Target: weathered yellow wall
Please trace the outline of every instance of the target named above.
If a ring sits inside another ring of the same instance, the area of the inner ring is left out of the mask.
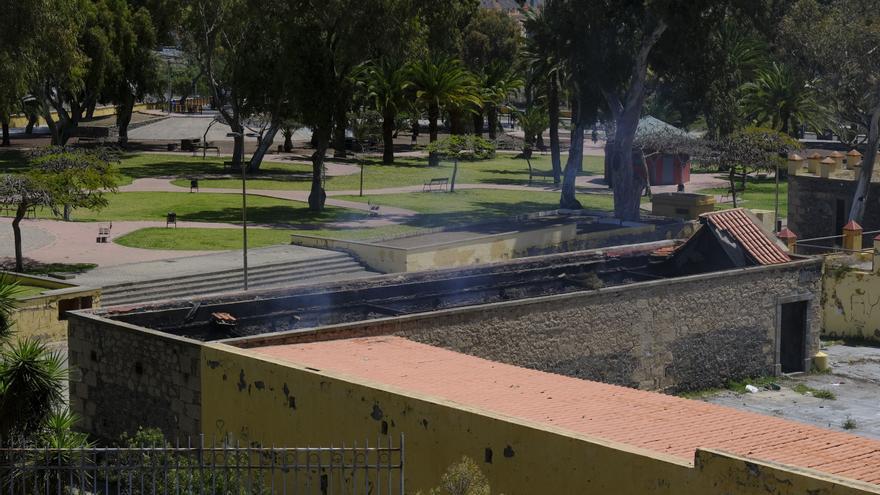
[[[880,341],[880,290],[880,274],[875,274],[870,271],[857,269],[845,265],[838,265],[838,257],[828,257],[823,272],[823,326],[822,335],[832,337],[852,337]]]
[[[346,252],[355,256],[360,261],[371,269],[384,273],[397,273],[406,271],[406,261],[407,253],[405,249],[361,242],[340,240],[295,234],[291,236],[291,244]]]
[[[477,461],[492,485],[493,493],[517,494],[804,494],[843,494],[880,493],[872,488],[855,483],[836,483],[815,473],[801,473],[709,452],[700,452],[696,468],[677,459],[468,408],[435,398],[405,395],[368,382],[323,371],[298,367],[218,343],[203,347],[201,403],[203,432],[207,436],[232,435],[241,441],[288,446],[341,444],[383,437],[380,432],[384,421],[392,438],[405,434],[407,494],[435,486],[446,467],[466,455]],[[493,449],[492,463],[484,462],[485,449]]]
[[[98,307],[100,303],[100,289],[80,288],[71,284],[58,281],[44,277],[29,276],[10,272],[0,272],[0,277],[9,280],[36,287],[46,287],[46,293],[16,300],[16,309],[13,314],[14,330],[19,337],[34,337],[49,341],[67,340],[67,320],[58,320],[58,309],[59,301],[87,297],[92,297],[92,307]]]
[[[10,126],[13,128],[22,128],[26,126],[28,121],[27,116],[21,115],[13,115],[10,120]],[[115,115],[117,109],[113,106],[104,106],[95,108],[94,116],[99,117]],[[139,104],[134,106],[134,111],[139,111],[146,110],[149,106],[146,104]],[[46,123],[44,119],[41,116],[38,121],[38,125],[45,125]],[[57,112],[52,112],[53,118],[57,119]]]

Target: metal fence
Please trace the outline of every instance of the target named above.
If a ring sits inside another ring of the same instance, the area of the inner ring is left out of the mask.
[[[804,255],[817,255],[839,253],[852,253],[873,251],[874,238],[880,234],[880,230],[862,232],[862,243],[863,249],[860,251],[854,251],[843,248],[844,235],[839,235],[805,239],[800,239],[796,241],[796,253]]]
[[[228,495],[265,494],[354,494],[391,495],[404,493],[404,439],[402,434],[397,445],[390,439],[338,447],[286,448],[230,445],[226,443],[205,446],[203,440],[198,447],[109,448],[54,449],[50,448],[0,448],[0,495],[116,494],[120,495],[173,494]]]

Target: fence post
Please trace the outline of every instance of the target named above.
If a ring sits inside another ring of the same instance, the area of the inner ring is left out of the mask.
[[[777,238],[786,244],[788,249],[791,254],[795,254],[796,250],[797,235],[792,231],[786,227],[777,233]]]
[[[845,250],[854,251],[861,251],[862,247],[862,240],[863,228],[856,222],[852,220],[843,227],[843,246]]]

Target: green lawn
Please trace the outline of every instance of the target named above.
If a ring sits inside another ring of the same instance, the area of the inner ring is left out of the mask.
[[[33,286],[19,283],[17,287],[18,291],[16,292],[14,297],[17,299],[22,299],[38,295],[47,290],[51,290],[44,287]]]
[[[241,223],[241,196],[233,194],[150,192],[129,192],[108,195],[109,205],[100,211],[76,210],[73,215],[74,220],[82,221],[145,220],[163,221],[168,212],[176,212],[178,220],[188,221],[228,223]],[[343,208],[329,207],[317,214],[308,210],[308,206],[304,203],[260,196],[248,195],[248,221],[261,224],[310,225],[345,220],[364,218],[367,214],[363,212]],[[50,217],[51,211],[39,212],[39,216]]]
[[[145,228],[130,233],[118,238],[114,242],[129,247],[170,250],[225,250],[242,249],[242,233],[240,229],[181,228],[177,229],[153,228]],[[346,229],[334,230],[330,229],[310,230],[266,229],[248,229],[248,247],[255,248],[289,243],[291,234],[304,234],[352,240],[364,240],[408,233],[417,233],[420,229],[414,227],[391,225],[391,226],[369,229]]]
[[[374,204],[404,208],[416,211],[420,214],[408,221],[408,225],[419,227],[439,227],[466,224],[541,211],[558,209],[560,193],[556,192],[483,189],[457,190],[455,193],[430,192],[364,196],[341,196],[336,198],[352,201],[369,202]],[[578,198],[585,208],[607,210],[613,209],[613,200],[610,195],[588,194],[578,194]]]
[[[372,189],[420,185],[432,178],[441,177],[451,178],[453,170],[453,163],[443,161],[439,167],[428,167],[427,159],[397,158],[395,165],[384,165],[374,159],[366,163],[364,170],[364,189]],[[528,185],[529,174],[526,160],[516,159],[511,155],[498,155],[494,159],[476,162],[460,162],[456,181],[460,183],[482,183]],[[312,181],[308,170],[295,174],[288,172],[284,176],[270,168],[264,169],[263,174],[272,174],[272,178],[262,178],[258,175],[249,177],[248,186],[254,189],[308,190]],[[327,191],[352,191],[360,189],[360,174],[332,177],[327,178]],[[202,179],[199,185],[204,188],[241,188],[241,179]],[[584,175],[601,175],[604,161],[602,157],[584,156]],[[551,170],[550,155],[542,155],[532,158],[532,165],[536,170],[545,171]],[[173,184],[183,187],[189,187],[188,179],[178,179]]]
[[[144,154],[127,154],[118,165],[119,170],[123,177],[120,185],[130,184],[134,179],[158,177],[181,178],[180,183],[188,188],[190,176],[229,174],[235,175],[228,169],[224,167],[224,162],[232,159],[228,157],[207,157],[207,158],[172,155]],[[311,165],[299,163],[286,163],[264,162],[261,167],[262,174],[271,174],[283,181],[289,176],[294,178],[298,176],[311,173]],[[237,185],[231,187],[240,187],[240,180],[229,180]]]
[[[776,189],[775,182],[771,179],[764,180],[751,180],[747,182],[745,191],[737,194],[738,206],[751,209],[760,209],[774,211],[776,196]],[[779,185],[779,213],[781,219],[787,217],[788,203],[788,184],[782,181]],[[722,195],[727,194],[728,188],[717,188],[698,191],[700,193],[714,195]],[[717,204],[716,209],[728,209],[733,207],[732,202]]]

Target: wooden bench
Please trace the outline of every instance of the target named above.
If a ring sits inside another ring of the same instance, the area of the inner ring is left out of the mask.
[[[379,212],[380,206],[376,204],[373,204],[369,199],[368,201],[369,211],[369,215],[372,216],[378,216]]]
[[[536,178],[540,179],[544,181],[554,181],[554,175],[552,171],[544,171],[530,170],[529,184],[531,185],[534,179]]]
[[[192,156],[197,156],[198,152],[202,152],[204,156],[207,152],[207,150],[215,150],[217,156],[220,156],[220,148],[216,143],[212,142],[206,142],[203,144],[199,144],[193,148],[192,152]]]
[[[728,188],[725,193],[722,194],[720,199],[722,203],[729,199],[731,195],[735,192],[738,195],[742,194],[745,190],[745,188],[739,186],[735,189],[728,187]]]
[[[449,178],[433,178],[426,182],[425,181],[423,188],[423,192],[433,191],[438,190],[444,191],[448,190]]]

